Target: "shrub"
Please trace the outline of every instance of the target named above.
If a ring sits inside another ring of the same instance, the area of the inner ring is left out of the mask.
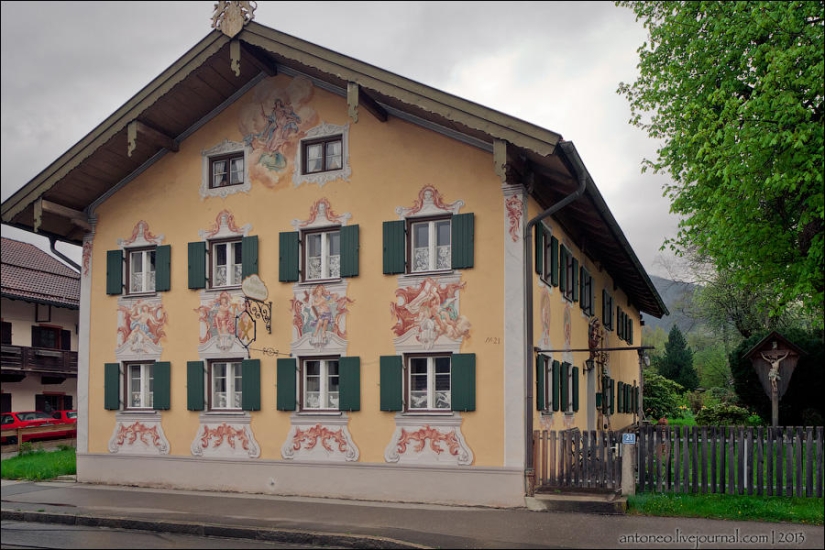
[[[702,408],[696,416],[696,421],[698,425],[707,426],[738,426],[753,425],[748,423],[751,414],[747,409],[734,405],[720,404]]]

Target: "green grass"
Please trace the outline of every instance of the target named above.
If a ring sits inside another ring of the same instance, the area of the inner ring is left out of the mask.
[[[4,479],[21,479],[39,481],[53,479],[63,475],[76,475],[76,449],[72,447],[61,447],[56,450],[50,451],[42,449],[33,450],[24,443],[20,455],[3,460],[0,464],[0,476]]]
[[[647,516],[693,517],[734,520],[796,523],[818,525],[824,525],[823,498],[765,497],[741,495],[713,494],[700,495],[668,493],[644,493],[627,497],[628,514]]]

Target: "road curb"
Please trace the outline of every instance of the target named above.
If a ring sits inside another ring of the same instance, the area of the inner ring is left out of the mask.
[[[253,540],[307,545],[367,549],[425,549],[429,547],[382,537],[355,535],[340,533],[329,533],[273,528],[249,527],[192,522],[177,522],[157,520],[143,520],[110,516],[96,516],[2,509],[0,515],[2,521],[18,521],[122,529],[126,529],[179,534]]]

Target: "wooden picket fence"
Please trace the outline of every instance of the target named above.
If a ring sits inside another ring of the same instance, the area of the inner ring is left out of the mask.
[[[606,431],[581,431],[577,429],[559,431],[535,430],[533,437],[535,483],[538,491],[557,488],[617,491],[621,489],[621,462],[616,453],[621,437],[620,432]]]
[[[821,498],[823,493],[823,427],[686,427],[644,426],[639,429],[637,444],[637,480],[639,492],[716,493],[780,496],[813,497]]]

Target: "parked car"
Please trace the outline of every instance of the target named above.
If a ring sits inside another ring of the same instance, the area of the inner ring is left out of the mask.
[[[62,437],[69,438],[77,438],[77,432],[76,426],[77,422],[77,410],[60,410],[52,412],[52,417],[62,424],[71,424],[76,425],[72,428],[60,433],[62,433]]]
[[[42,411],[22,411],[20,412],[12,412],[2,413],[2,417],[0,417],[0,423],[2,431],[9,430],[15,430],[19,428],[36,427],[52,425],[58,422],[51,415]],[[50,432],[45,433],[29,434],[23,434],[23,442],[39,439],[44,439],[54,437]],[[3,444],[12,444],[17,443],[17,436],[4,436],[0,442]]]

